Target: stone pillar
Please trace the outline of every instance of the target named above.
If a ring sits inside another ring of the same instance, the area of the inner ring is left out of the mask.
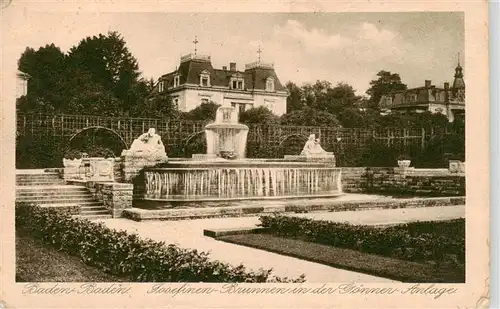
[[[165,156],[152,156],[151,154],[145,153],[135,152],[135,153],[124,151],[121,156],[122,172],[122,177],[124,182],[131,182],[133,178],[139,174],[141,170],[147,167],[154,166],[158,164],[167,162],[168,158]]]
[[[113,218],[121,217],[123,210],[127,209],[132,207],[133,193],[133,184],[115,183],[94,183],[98,188],[97,197],[101,200],[108,211],[112,214]]]

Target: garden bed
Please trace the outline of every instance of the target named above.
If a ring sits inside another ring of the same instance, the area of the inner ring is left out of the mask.
[[[336,267],[407,282],[439,282],[454,283],[465,282],[465,219],[441,221],[430,221],[414,222],[385,227],[350,224],[304,218],[275,215],[273,216],[260,216],[262,230],[259,234],[251,233],[240,235],[221,234],[217,239],[224,241],[270,251]]]
[[[465,282],[465,268],[457,268],[451,265],[435,265],[406,261],[394,258],[365,253],[355,250],[338,248],[330,246],[295,239],[280,237],[268,234],[261,233],[257,234],[248,234],[221,236],[216,239],[231,243],[255,248],[327,265],[334,267],[381,277],[404,282],[424,283],[461,283]]]
[[[54,209],[18,203],[16,207],[16,229],[26,231],[44,245],[73,256],[90,266],[110,275],[126,278],[129,282],[252,282],[258,283],[267,282],[304,282],[304,276],[294,279],[271,276],[271,270],[260,269],[255,271],[249,270],[242,265],[235,266],[215,260],[211,260],[208,253],[181,248],[173,244],[168,244],[138,237],[138,235],[110,229],[101,223],[97,223],[84,219],[72,217],[69,213]]]
[[[96,268],[86,265],[78,258],[49,247],[45,245],[40,241],[21,230],[16,230],[16,282],[119,282],[125,280],[119,277],[110,275],[103,272]]]

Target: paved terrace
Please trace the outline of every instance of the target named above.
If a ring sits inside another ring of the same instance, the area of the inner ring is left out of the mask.
[[[108,227],[120,230],[125,230],[130,233],[136,233],[142,237],[169,243],[174,243],[184,248],[190,248],[211,253],[212,258],[236,265],[243,263],[248,269],[273,268],[274,275],[280,276],[297,277],[301,274],[305,274],[307,282],[395,282],[387,279],[335,268],[328,266],[251,248],[218,241],[210,237],[203,236],[203,229],[221,229],[253,227],[259,223],[258,217],[244,217],[240,218],[229,218],[207,219],[172,221],[148,221],[138,222],[125,219],[112,219],[102,220]],[[465,217],[465,206],[446,206],[410,209],[351,211],[328,213],[296,214],[300,216],[358,224],[391,224],[419,220],[440,220]]]

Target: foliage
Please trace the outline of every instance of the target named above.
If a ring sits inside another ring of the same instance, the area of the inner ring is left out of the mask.
[[[92,80],[100,85],[105,89],[109,89],[113,95],[121,104],[121,109],[125,110],[137,102],[130,102],[128,96],[129,92],[137,82],[140,75],[139,69],[137,61],[127,48],[124,38],[118,32],[110,32],[106,35],[100,34],[98,36],[88,37],[80,41],[78,45],[71,48],[68,54],[68,63],[71,68],[81,70],[90,73]]]
[[[388,167],[393,166],[396,162],[397,153],[398,151],[386,145],[382,142],[376,139],[372,139],[367,143],[368,145],[360,157],[360,166],[377,167]]]
[[[122,36],[116,32],[110,32],[106,35],[101,34],[81,40],[78,45],[71,47],[69,53],[65,54],[54,44],[47,45],[36,50],[28,47],[22,54],[18,62],[18,69],[30,76],[28,83],[28,96],[18,101],[17,107],[20,111],[104,115],[110,116],[125,115],[129,113],[132,106],[140,105],[149,92],[139,78],[140,74],[137,61],[129,51]]]
[[[419,154],[417,160],[419,166],[436,167],[448,167],[448,160],[453,159],[457,159],[465,162],[465,136],[462,134],[450,133],[452,134],[443,134],[433,137],[429,142],[425,149],[422,150]]]
[[[287,98],[287,113],[290,113],[297,110],[300,110],[305,107],[305,103],[303,100],[303,92],[302,88],[298,86],[294,83],[290,81],[286,83],[286,87],[289,94]]]
[[[240,113],[239,116],[239,122],[247,124],[267,124],[265,125],[279,124],[279,117],[272,113],[272,111],[267,108],[263,106],[258,107],[250,109]]]
[[[72,149],[68,149],[65,151],[64,158],[67,159],[81,159],[83,156],[82,152],[80,150]]]
[[[369,101],[369,105],[371,108],[378,109],[381,97],[395,91],[402,91],[407,89],[407,85],[402,83],[400,76],[396,73],[392,73],[389,71],[382,70],[377,73],[378,79],[370,81],[370,88],[366,92],[370,97]]]
[[[209,121],[211,122],[215,120],[217,110],[220,105],[212,101],[209,101],[211,102],[201,104],[192,110],[183,114],[181,117],[182,119],[194,121]]]
[[[358,250],[364,252],[413,261],[429,261],[442,262],[452,257],[457,259],[460,263],[464,263],[465,257],[465,219],[435,222],[415,222],[384,228],[362,225],[355,225],[303,218],[283,216],[261,216],[260,220],[263,227],[268,228],[268,232],[274,235],[295,238],[336,247]]]
[[[18,70],[29,75],[28,88],[28,93],[27,97],[19,101],[20,107],[23,111],[43,112],[50,112],[59,111],[65,100],[63,84],[66,58],[65,54],[60,49],[53,44],[47,45],[36,50],[28,47],[23,53],[18,61]]]
[[[334,115],[324,111],[320,111],[309,107],[299,110],[294,111],[288,114],[284,114],[281,118],[281,124],[284,125],[308,126],[312,126],[335,127],[340,125],[339,121]]]
[[[20,204],[16,206],[16,227],[25,229],[33,236],[58,249],[80,258],[88,265],[96,267],[109,274],[127,278],[133,282],[263,282],[276,281],[281,282],[282,278],[271,277],[271,270],[249,271],[242,265],[235,267],[219,261],[209,260],[209,254],[195,250],[184,249],[172,244],[168,245],[162,242],[139,238],[136,234],[129,234],[124,231],[118,231],[107,228],[103,223],[97,223],[84,219],[73,217],[67,213],[51,208],[44,208],[37,206]],[[304,279],[300,278],[292,281],[301,281]]]
[[[133,112],[136,117],[157,118],[167,119],[174,120],[179,120],[181,114],[178,110],[173,104],[171,97],[167,95],[159,95],[145,100],[143,104],[136,107]]]
[[[101,146],[95,146],[87,148],[82,151],[87,154],[88,157],[114,158],[116,156],[112,150],[108,148]]]
[[[397,160],[411,160],[411,158],[409,154],[405,153],[401,154],[397,157]]]
[[[63,141],[50,136],[45,136],[43,137],[17,137],[16,142],[16,168],[25,169],[55,167],[62,167],[62,161],[65,149]]]

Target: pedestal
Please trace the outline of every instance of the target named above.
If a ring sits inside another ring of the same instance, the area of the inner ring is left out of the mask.
[[[126,150],[122,152],[121,160],[122,158],[122,170],[123,180],[126,182],[131,182],[132,179],[140,173],[140,171],[146,167],[154,166],[158,164],[167,162],[169,158],[165,155],[155,155],[150,153],[136,152],[131,152]]]

